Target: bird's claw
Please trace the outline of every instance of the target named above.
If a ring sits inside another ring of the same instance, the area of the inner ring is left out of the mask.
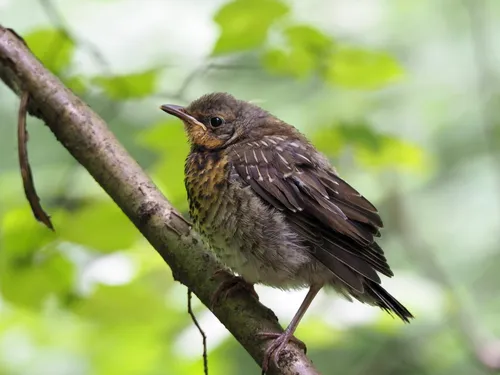
[[[221,269],[216,271],[213,276],[213,278],[218,278],[222,277],[224,278],[213,295],[211,299],[210,305],[212,310],[217,305],[224,301],[227,297],[235,292],[243,290],[249,292],[258,302],[259,298],[254,288],[253,284],[249,283],[239,276],[236,276],[225,270]]]
[[[264,332],[256,334],[264,339],[275,339],[269,346],[266,350],[264,354],[264,359],[262,365],[262,375],[266,374],[269,368],[271,360],[276,367],[278,367],[278,363],[279,357],[281,353],[285,348],[287,344],[291,341],[295,343],[306,353],[307,349],[306,345],[300,340],[293,336],[292,334],[285,331],[284,333]]]

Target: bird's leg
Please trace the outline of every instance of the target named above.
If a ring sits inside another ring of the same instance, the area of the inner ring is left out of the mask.
[[[239,290],[245,290],[249,292],[253,297],[259,300],[259,297],[256,292],[254,288],[254,284],[249,283],[240,276],[236,276],[228,271],[223,269],[219,269],[214,273],[213,278],[224,278],[220,284],[217,289],[214,293],[211,299],[211,309],[226,299],[230,295],[235,292]]]
[[[275,339],[266,350],[264,354],[264,358],[262,366],[262,373],[264,374],[268,371],[270,360],[272,360],[276,367],[278,365],[278,361],[280,354],[286,346],[289,341],[295,341],[306,353],[306,347],[304,343],[293,336],[294,332],[311,303],[323,285],[312,285],[297,312],[286,329],[283,333],[265,332],[259,333],[258,336],[268,339]]]

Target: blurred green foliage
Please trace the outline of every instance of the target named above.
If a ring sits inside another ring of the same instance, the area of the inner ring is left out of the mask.
[[[95,77],[92,79],[92,83],[103,89],[104,93],[111,99],[117,100],[136,99],[146,97],[155,92],[158,75],[158,71],[154,70],[144,72],[111,77],[101,76]]]
[[[328,155],[334,157],[347,148],[351,148],[355,159],[359,164],[365,167],[387,169],[389,166],[393,168],[399,168],[403,171],[422,172],[430,172],[431,164],[426,158],[425,153],[422,149],[416,145],[390,135],[378,133],[367,124],[341,124],[337,123],[319,130],[314,134],[313,140],[315,145],[321,149]]]
[[[241,51],[260,47],[266,40],[269,29],[273,24],[278,19],[287,13],[288,8],[283,2],[275,0],[257,0],[253,1],[243,0],[236,0],[223,6],[214,17],[214,21],[220,26],[221,33],[214,46],[213,53],[214,55]]]
[[[69,65],[73,57],[75,46],[73,42],[63,30],[51,28],[35,30],[23,37],[30,48],[37,57],[43,62],[45,66],[55,74],[62,74]]]
[[[0,5],[8,9],[4,22],[20,33],[43,63],[96,110],[177,208],[186,213],[187,205],[183,179],[183,161],[189,149],[181,124],[157,109],[164,102],[183,104],[209,91],[228,91],[259,104],[303,131],[334,163],[342,175],[379,207],[386,224],[382,242],[397,278],[383,283],[416,314],[418,320],[406,327],[373,308],[345,302],[331,292],[320,295],[296,334],[308,344],[309,354],[323,374],[485,374],[489,371],[474,358],[456,316],[464,312],[455,295],[464,295],[475,304],[473,323],[499,337],[498,266],[499,189],[496,160],[498,142],[491,148],[484,134],[498,134],[498,128],[486,121],[498,122],[498,111],[492,110],[486,99],[470,92],[478,76],[489,72],[471,73],[471,66],[459,62],[473,58],[465,12],[456,2],[444,1],[440,8],[431,0],[412,2],[362,1],[356,6],[349,0],[323,1],[239,0],[227,2],[135,1],[92,2],[80,0],[53,3],[64,17],[64,24],[38,17],[44,10],[36,0],[9,0]],[[15,125],[18,101],[4,86],[0,87],[0,357],[0,375],[109,375],[202,374],[201,340],[186,312],[186,289],[173,281],[167,266],[123,214],[38,120],[29,119],[29,150],[38,193],[56,228],[55,234],[35,222],[24,197],[16,159]],[[256,374],[259,370],[248,355],[204,307],[195,299],[194,308],[208,336],[210,374]],[[262,301],[275,310],[285,326],[305,293],[258,289]],[[496,10],[485,23],[498,32],[498,4],[481,0],[476,4]],[[418,251],[423,246],[437,257],[435,266]],[[484,80],[488,92],[499,93],[494,79]],[[436,276],[436,270],[451,277],[453,288]],[[99,49],[107,64],[96,58],[89,45]],[[26,16],[25,8],[34,9],[32,18]]]

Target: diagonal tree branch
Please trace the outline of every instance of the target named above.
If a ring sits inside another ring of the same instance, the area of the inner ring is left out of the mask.
[[[221,266],[210,253],[205,250],[196,234],[182,217],[156,187],[136,162],[117,141],[102,119],[68,89],[37,60],[22,41],[13,32],[0,26],[0,77],[18,96],[28,91],[30,99],[28,107],[29,113],[42,119],[61,143],[73,156],[95,179],[136,226],[171,268],[174,278],[192,290],[205,305],[209,306],[210,300],[219,283],[209,277]],[[269,343],[257,339],[256,333],[260,331],[283,332],[274,314],[246,293],[229,297],[225,303],[215,307],[212,311],[255,360],[258,364],[262,363],[265,349]],[[298,375],[319,375],[310,361],[297,346],[290,344],[279,362],[280,368],[271,368],[271,374]]]

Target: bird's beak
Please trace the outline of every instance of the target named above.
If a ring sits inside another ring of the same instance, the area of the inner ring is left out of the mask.
[[[184,122],[190,125],[196,125],[202,127],[205,131],[207,130],[205,125],[197,120],[197,119],[193,117],[186,112],[184,107],[177,105],[167,104],[159,106],[161,107],[159,108],[169,114],[179,118],[180,119]]]

